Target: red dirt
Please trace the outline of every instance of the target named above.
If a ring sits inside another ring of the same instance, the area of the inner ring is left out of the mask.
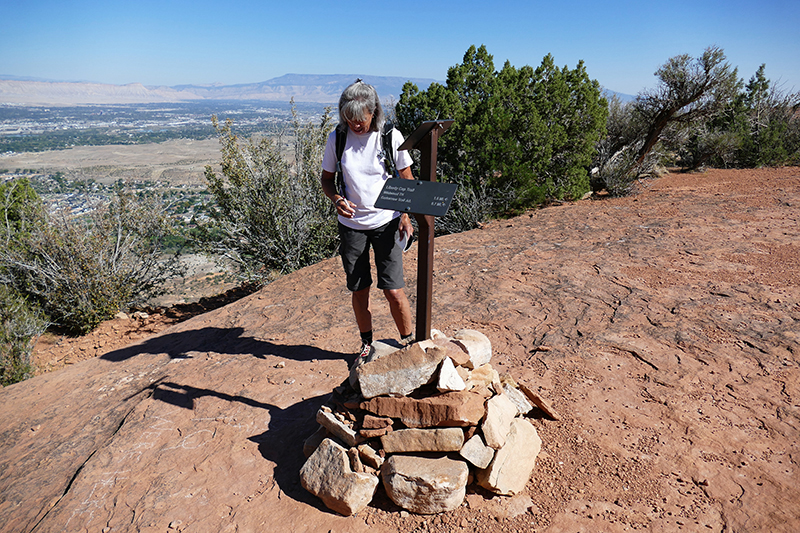
[[[668,174],[651,182],[635,197],[586,201],[543,209],[462,234],[436,238],[433,326],[449,334],[464,326],[484,332],[494,344],[493,366],[532,387],[560,412],[562,420],[532,419],[544,443],[527,490],[511,499],[470,491],[462,508],[439,516],[418,516],[399,511],[381,494],[358,516],[343,518],[330,512],[298,485],[302,440],[315,429],[313,412],[348,374],[345,360],[359,345],[337,258],[291,274],[243,299],[157,332],[166,322],[152,321],[147,332],[112,321],[90,336],[38,349],[38,360],[76,363],[0,391],[0,531],[215,531],[563,532],[627,531],[800,532],[800,222],[800,168]],[[385,302],[374,301],[377,338],[396,336]],[[415,293],[416,246],[406,256],[410,296]],[[120,349],[140,334],[150,337]],[[101,358],[75,362],[108,349]]]

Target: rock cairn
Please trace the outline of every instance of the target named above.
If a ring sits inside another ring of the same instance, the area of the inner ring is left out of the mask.
[[[352,368],[350,379],[335,390],[331,398],[316,414],[320,429],[306,440],[304,450],[307,460],[300,472],[301,483],[306,490],[319,497],[328,508],[348,517],[369,505],[381,481],[389,498],[403,509],[420,514],[433,514],[453,510],[463,502],[468,484],[473,482],[497,494],[512,495],[522,490],[529,479],[542,443],[535,428],[525,417],[537,409],[554,420],[559,417],[545,401],[527,387],[518,385],[511,376],[500,376],[490,363],[492,351],[489,339],[478,331],[464,329],[450,338],[434,330],[433,338],[398,349],[378,342],[372,360]]]

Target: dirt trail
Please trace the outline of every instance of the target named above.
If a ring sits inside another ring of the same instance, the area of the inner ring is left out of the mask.
[[[468,233],[437,238],[433,326],[450,334],[461,326],[482,330],[493,342],[495,367],[532,386],[559,410],[562,421],[534,420],[544,447],[526,490],[512,499],[471,492],[461,508],[445,515],[422,517],[401,512],[380,493],[366,511],[349,518],[336,516],[300,487],[301,443],[315,428],[313,413],[348,373],[345,360],[358,344],[338,261],[333,259],[296,272],[239,301],[174,325],[140,342],[0,390],[0,531],[365,531],[415,532],[630,531],[800,531],[800,232],[800,168],[666,175],[635,197],[587,201],[539,210]],[[377,299],[374,311],[377,337],[394,336],[388,309]],[[416,247],[406,255],[410,295],[415,293]]]

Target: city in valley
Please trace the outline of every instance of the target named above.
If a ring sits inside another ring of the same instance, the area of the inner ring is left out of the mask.
[[[153,191],[168,195],[173,214],[186,224],[202,210],[206,197],[203,175],[206,165],[217,166],[220,158],[219,143],[210,118],[215,115],[222,121],[232,119],[234,133],[246,138],[252,135],[276,135],[287,130],[293,120],[291,103],[263,102],[203,102],[191,103],[132,104],[55,107],[0,105],[0,182],[24,176],[52,208],[67,208],[78,215],[109,196],[113,188],[122,185],[128,189]],[[295,104],[297,116],[301,122],[317,121],[325,110],[323,104]]]

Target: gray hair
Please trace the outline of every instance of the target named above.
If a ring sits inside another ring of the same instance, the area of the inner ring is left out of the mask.
[[[339,100],[339,124],[343,127],[347,127],[347,120],[353,120],[357,121],[362,120],[371,112],[373,116],[369,131],[381,131],[385,122],[385,117],[377,92],[373,86],[365,83],[361,79],[357,79],[354,83],[345,88]]]

